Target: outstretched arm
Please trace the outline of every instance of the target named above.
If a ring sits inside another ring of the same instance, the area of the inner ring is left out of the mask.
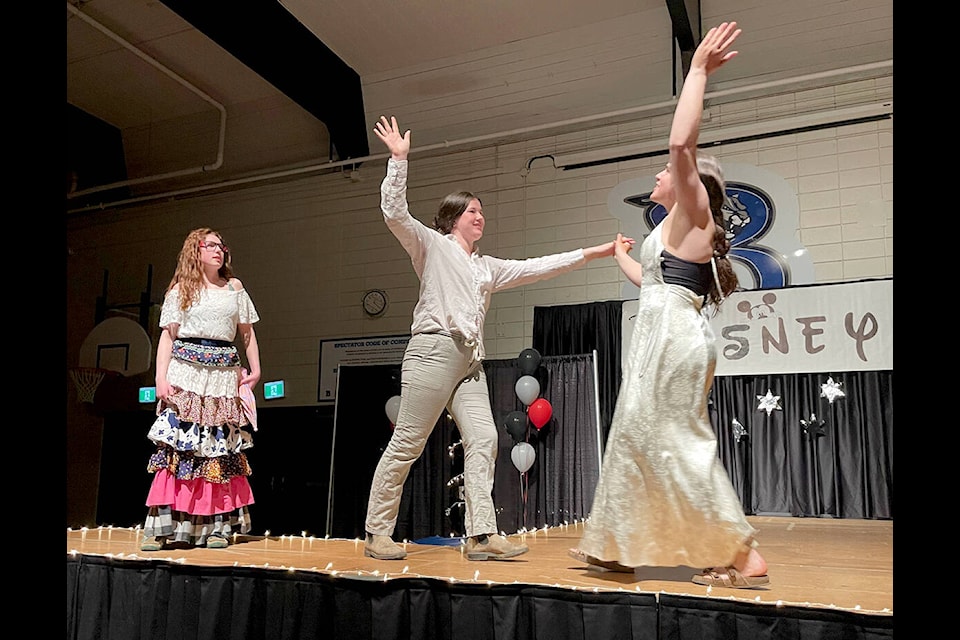
[[[637,287],[641,286],[642,274],[642,268],[639,262],[628,255],[630,250],[634,247],[634,242],[632,238],[625,238],[618,232],[617,238],[614,242],[614,247],[615,251],[614,256],[617,263],[624,275]]]
[[[407,159],[410,147],[411,131],[409,130],[401,134],[396,118],[392,115],[389,122],[385,116],[381,116],[379,121],[375,124],[374,131],[375,135],[385,144],[391,153],[391,157],[396,160],[403,160]]]
[[[617,240],[586,248],[583,249],[584,258],[588,262],[596,258],[614,256],[617,242],[622,242],[632,247],[634,240],[631,238],[624,238],[620,233]]]
[[[696,163],[697,144],[703,109],[703,102],[707,80],[712,73],[739,53],[729,49],[741,32],[736,22],[725,22],[709,30],[695,51],[679,97],[672,123],[669,140],[671,173],[673,177],[676,199],[681,211],[694,218],[693,223],[697,226],[704,226],[708,223],[712,224],[707,193],[700,181]]]

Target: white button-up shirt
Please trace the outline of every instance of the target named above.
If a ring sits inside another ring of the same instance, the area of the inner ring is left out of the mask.
[[[484,319],[494,292],[527,284],[565,273],[587,263],[582,249],[523,260],[513,260],[481,255],[478,250],[468,255],[453,235],[442,233],[425,225],[410,214],[406,197],[407,161],[389,158],[387,173],[381,185],[381,207],[386,224],[410,256],[414,269],[420,280],[419,300],[414,308],[411,333],[446,333],[462,338],[467,345],[474,347],[476,360],[482,360],[485,355],[483,344]]]

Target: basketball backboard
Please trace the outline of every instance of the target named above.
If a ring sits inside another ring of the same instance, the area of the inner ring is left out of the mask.
[[[82,343],[79,356],[79,367],[104,369],[117,372],[125,376],[135,375],[148,371],[152,365],[153,345],[151,339],[138,322],[122,317],[111,317],[102,321],[92,329]]]

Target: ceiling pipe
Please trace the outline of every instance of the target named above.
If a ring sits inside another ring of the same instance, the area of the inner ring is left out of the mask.
[[[120,187],[136,185],[172,178],[198,174],[219,169],[223,165],[227,114],[225,106],[218,102],[184,78],[163,65],[103,25],[79,10],[68,1],[66,5],[68,11],[139,57],[210,104],[220,112],[219,136],[216,161],[212,164],[155,175],[115,182],[69,193],[66,198],[71,199]]]
[[[738,125],[730,125],[713,128],[702,127],[697,142],[699,148],[704,149],[710,146],[816,129],[824,127],[870,121],[892,117],[893,111],[893,100],[888,100],[880,103],[835,109]],[[599,165],[636,158],[667,154],[670,150],[666,139],[654,140],[568,154],[557,154],[552,156],[555,168],[567,170]]]
[[[95,205],[68,210],[67,214],[82,213],[141,203],[236,186],[312,173],[368,161],[389,158],[389,152],[345,160],[328,162],[250,176],[227,181]],[[603,120],[676,107],[676,99],[621,110],[479,136],[412,148],[410,153],[422,153],[439,150],[445,150],[479,142],[486,142],[508,138],[513,136],[578,125]],[[879,62],[816,73],[780,80],[766,82],[705,94],[704,100],[804,84],[844,76],[853,76],[893,67],[893,60]]]

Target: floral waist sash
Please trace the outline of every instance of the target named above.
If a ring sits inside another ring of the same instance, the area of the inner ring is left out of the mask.
[[[226,341],[195,338],[176,339],[173,343],[172,356],[176,359],[206,366],[221,367],[233,367],[240,366],[241,362],[236,346]]]

